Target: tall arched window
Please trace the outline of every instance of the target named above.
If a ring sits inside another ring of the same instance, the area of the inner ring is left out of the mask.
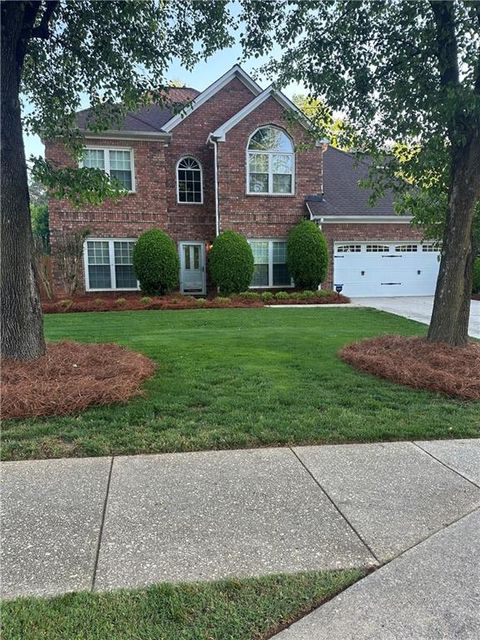
[[[203,198],[202,170],[200,164],[194,157],[182,157],[177,164],[177,201],[180,203],[203,203]]]
[[[294,148],[291,140],[281,129],[271,126],[264,126],[257,130],[250,138],[247,151],[248,174],[247,179],[247,192],[251,194],[294,194]]]

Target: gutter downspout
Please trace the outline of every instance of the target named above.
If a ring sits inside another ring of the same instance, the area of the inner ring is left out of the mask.
[[[212,136],[212,140],[214,147],[214,171],[215,193],[215,214],[216,234],[216,238],[220,233],[220,220],[219,203],[218,180],[218,142]]]

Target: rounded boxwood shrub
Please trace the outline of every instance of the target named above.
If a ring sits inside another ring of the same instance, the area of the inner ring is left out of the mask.
[[[472,291],[475,294],[480,294],[480,257],[477,257],[474,262],[473,278],[473,282]]]
[[[151,295],[164,295],[177,287],[179,280],[179,259],[175,243],[168,235],[159,229],[151,229],[140,236],[135,244],[133,251],[133,265],[136,276],[140,283],[140,288],[143,293]]]
[[[291,229],[287,242],[287,263],[288,269],[297,287],[303,288],[308,290],[317,289],[321,282],[325,280],[328,266],[328,253],[327,244],[324,236],[318,225],[311,221],[304,220]]]
[[[208,256],[208,263],[211,279],[214,285],[218,287],[222,295],[228,296],[234,293],[240,293],[246,290],[251,282],[254,270],[254,260],[252,250],[245,237],[233,231],[224,231],[214,241]]]

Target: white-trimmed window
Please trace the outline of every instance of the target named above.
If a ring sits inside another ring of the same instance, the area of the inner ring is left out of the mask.
[[[247,194],[290,195],[294,193],[294,172],[295,158],[294,149],[291,139],[279,128],[272,126],[264,126],[259,129],[250,137],[247,149]]]
[[[418,248],[417,244],[403,244],[399,245],[395,245],[395,251],[398,252],[409,252],[407,253],[417,252]]]
[[[135,180],[133,162],[133,152],[131,149],[111,148],[85,147],[82,165],[82,167],[97,168],[102,170],[110,176],[120,182],[124,189],[130,192],[135,192]]]
[[[367,244],[366,247],[366,252],[389,253],[389,247],[388,245],[378,244]]]
[[[338,245],[336,248],[336,252],[338,253],[357,252],[361,252],[362,248],[361,245],[357,244],[349,244],[345,245]]]
[[[84,256],[86,287],[86,291],[127,290],[138,290],[138,284],[133,267],[133,248],[135,243],[135,239],[86,239],[84,247]]]
[[[251,288],[269,288],[280,287],[284,288],[293,286],[292,280],[287,268],[286,259],[287,243],[283,240],[265,240],[248,240],[253,252],[255,269],[251,284]]]
[[[203,180],[201,163],[193,157],[188,156],[180,159],[177,165],[176,174],[177,172],[177,203],[203,204]]]

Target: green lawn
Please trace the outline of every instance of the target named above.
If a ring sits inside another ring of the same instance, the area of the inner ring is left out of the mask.
[[[319,572],[207,583],[171,585],[163,584],[145,589],[96,594],[88,593],[69,594],[51,599],[24,598],[2,604],[2,640],[258,640],[269,637],[282,626],[295,620],[362,577],[362,570]]]
[[[399,317],[367,309],[261,309],[231,309],[62,314],[45,316],[46,334],[50,340],[115,341],[149,355],[158,363],[157,375],[145,384],[146,396],[124,405],[94,408],[77,416],[5,422],[3,429],[3,459],[10,459],[181,451],[274,445],[465,437],[478,437],[480,430],[480,403],[465,403],[428,392],[411,390],[356,371],[339,360],[337,353],[342,345],[364,338],[384,334],[422,335],[427,327]]]

